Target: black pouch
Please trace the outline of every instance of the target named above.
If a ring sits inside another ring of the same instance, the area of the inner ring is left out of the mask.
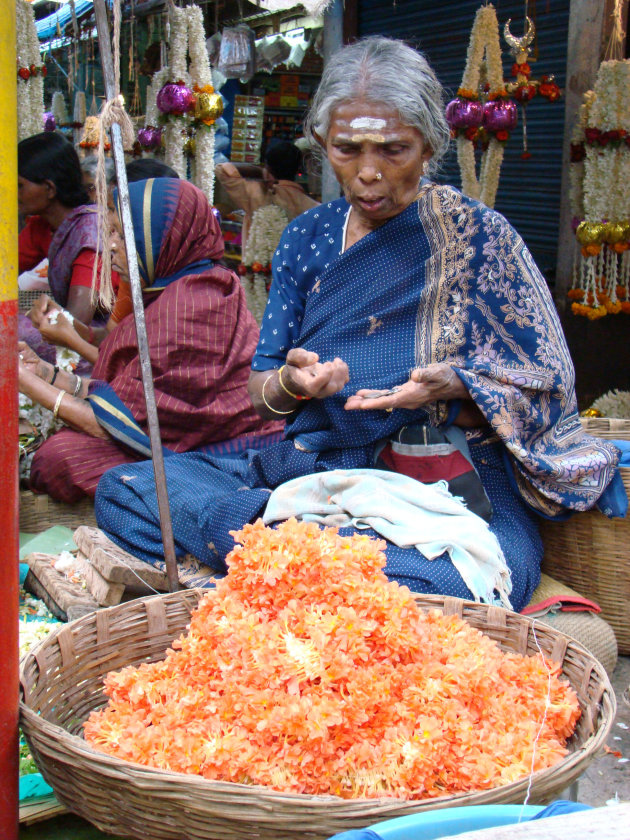
[[[439,428],[422,424],[402,427],[394,438],[382,442],[376,453],[375,468],[392,471],[409,476],[426,484],[445,479],[452,495],[462,498],[467,508],[489,522],[493,514],[492,506],[472,461],[465,434],[461,428],[454,426]]]

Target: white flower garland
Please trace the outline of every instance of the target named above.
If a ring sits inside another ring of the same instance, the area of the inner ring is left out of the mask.
[[[54,91],[52,98],[52,103],[51,110],[55,118],[56,126],[60,127],[68,123],[69,119],[64,96],[61,91]]]
[[[616,389],[606,393],[593,402],[591,408],[597,410],[604,417],[622,419],[630,419],[630,391],[621,391]]]
[[[485,77],[490,87],[491,94],[503,89],[504,85],[498,22],[495,7],[491,4],[479,8],[476,14],[471,32],[467,55],[466,65],[462,79],[461,88],[476,94],[480,85],[480,75],[484,66]]]
[[[192,82],[200,89],[212,88],[212,72],[209,60],[202,12],[198,6],[192,5],[187,8],[188,26],[188,49],[190,57],[190,64],[189,71]],[[209,126],[202,124],[197,127],[195,138],[195,168],[193,181],[204,193],[211,205],[213,203],[214,185],[214,164],[215,130],[213,125]]]
[[[498,22],[494,6],[489,5],[478,8],[471,32],[465,69],[459,91],[460,95],[476,99],[482,79],[482,73],[490,88],[489,95],[493,97],[504,89],[503,74]],[[504,152],[503,144],[492,137],[482,155],[480,173],[477,179],[474,142],[461,134],[457,137],[457,152],[462,184],[462,190],[466,195],[479,200],[491,208],[494,206],[499,183],[500,173]]]
[[[156,128],[159,124],[159,111],[156,104],[157,96],[160,90],[168,80],[171,74],[171,69],[167,66],[155,72],[150,83],[147,88],[146,99],[146,104],[145,127],[151,127]]]
[[[40,69],[43,64],[41,58],[39,41],[36,28],[34,13],[32,6],[24,0],[16,0],[16,53],[18,69],[29,69],[34,66],[38,71],[26,80],[18,77],[17,84],[17,101],[18,141],[43,131],[44,98],[43,93],[43,77]]]
[[[288,218],[285,210],[273,203],[262,207],[254,212],[243,256],[243,261],[249,271],[242,279],[249,308],[260,326],[267,301],[267,276],[262,272],[252,272],[251,267],[257,263],[265,268],[269,266],[283,232],[288,223]]]
[[[593,318],[622,311],[630,313],[630,194],[628,187],[630,180],[630,110],[627,106],[630,96],[630,59],[601,62],[593,90],[585,94],[572,138],[574,158],[582,148],[583,159],[571,163],[571,205],[574,216],[585,219],[575,233],[582,248],[577,250],[573,276],[573,287],[570,291],[573,312]]]

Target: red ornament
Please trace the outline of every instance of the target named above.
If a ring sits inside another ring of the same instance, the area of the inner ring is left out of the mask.
[[[240,276],[245,276],[247,273],[247,267],[242,263],[240,263],[237,268],[237,271]]]
[[[32,76],[37,76],[38,72],[38,68],[35,64],[31,64],[29,68],[30,72]]]
[[[515,99],[522,104],[525,104],[535,97],[537,92],[535,84],[524,84],[517,86],[513,93]]]
[[[263,268],[262,264],[259,262],[254,262],[251,267],[254,273],[258,273],[262,272]]]
[[[521,75],[529,77],[531,73],[531,69],[528,63],[526,62],[520,64],[514,63],[512,67],[512,75],[515,76]]]
[[[509,138],[509,132],[505,130],[500,130],[495,133],[495,137],[497,141],[502,142],[506,142]]]
[[[42,66],[40,69],[41,75],[44,77],[48,76],[47,75],[47,69],[46,65],[42,65]]]
[[[25,81],[29,79],[31,74],[29,69],[24,67],[25,68],[20,68],[18,71],[18,76]]]

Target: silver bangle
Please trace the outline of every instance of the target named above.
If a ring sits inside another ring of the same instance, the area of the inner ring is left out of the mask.
[[[73,392],[73,396],[76,397],[80,392],[82,388],[83,382],[82,378],[79,376],[75,374],[76,380],[76,384]]]

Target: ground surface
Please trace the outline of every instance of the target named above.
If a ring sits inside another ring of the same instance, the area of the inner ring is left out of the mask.
[[[596,807],[601,806],[612,800],[630,803],[630,698],[628,694],[630,683],[630,657],[620,657],[612,679],[617,699],[617,715],[608,740],[608,747],[611,751],[594,760],[580,779],[577,786],[577,801]],[[112,840],[113,835],[105,835],[83,820],[72,815],[64,816],[20,829],[19,840]],[[562,798],[571,798],[574,792],[566,791]]]

